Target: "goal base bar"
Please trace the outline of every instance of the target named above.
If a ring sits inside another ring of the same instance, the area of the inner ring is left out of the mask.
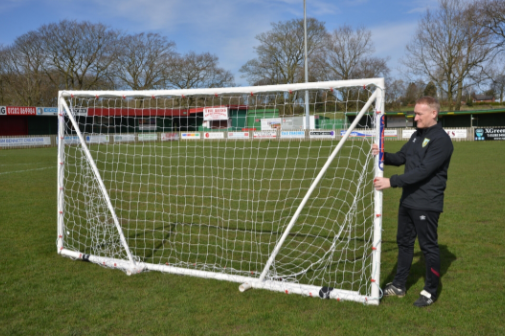
[[[107,268],[118,269],[125,272],[128,275],[137,274],[147,270],[144,263],[139,263],[133,264],[127,260],[103,257],[77,252],[62,248],[57,252],[62,256],[70,258],[74,260],[79,260],[86,261],[100,265]]]
[[[378,305],[380,300],[379,298],[368,297],[352,291],[310,285],[268,280],[261,281],[257,278],[198,270],[194,270],[166,265],[159,265],[139,262],[134,265],[127,260],[111,258],[85,254],[66,249],[62,249],[58,252],[63,256],[76,260],[81,260],[91,262],[107,268],[118,269],[127,273],[128,275],[140,273],[144,271],[156,271],[173,274],[182,275],[240,283],[243,289],[247,289],[251,288],[258,289],[266,289],[271,291],[282,292],[288,294],[297,294],[315,298],[334,299],[338,301],[352,301],[370,305]]]

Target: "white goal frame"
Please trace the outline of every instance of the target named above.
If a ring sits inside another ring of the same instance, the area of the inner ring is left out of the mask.
[[[159,96],[171,96],[182,97],[194,94],[210,95],[237,94],[253,95],[272,91],[281,92],[288,92],[307,89],[330,90],[334,88],[361,87],[373,87],[373,93],[346,131],[312,184],[271,254],[259,278],[177,267],[166,265],[138,262],[131,252],[107,190],[77,122],[66,101],[70,97],[92,98],[97,97],[122,98],[126,95],[131,95],[133,91],[59,91],[58,98],[59,123],[58,130],[57,189],[57,250],[60,255],[76,260],[86,260],[106,267],[124,270],[128,275],[148,270],[235,282],[240,284],[240,291],[255,288],[287,293],[299,294],[311,297],[320,297],[322,288],[317,286],[268,280],[266,275],[270,268],[290,231],[296,224],[299,215],[326,170],[358,123],[371,107],[375,109],[374,143],[381,147],[381,154],[374,157],[374,178],[383,176],[384,107],[385,90],[384,79],[380,78],[279,85],[243,87],[177,90],[134,91],[135,97],[155,98]],[[94,177],[98,183],[101,192],[119,235],[121,244],[127,255],[127,259],[118,259],[86,254],[77,251],[66,249],[64,243],[66,230],[64,213],[66,208],[64,183],[65,173],[65,116],[73,125]],[[374,190],[374,208],[372,258],[372,284],[371,295],[367,296],[351,291],[336,289],[329,291],[326,298],[359,302],[365,304],[378,305],[382,294],[379,286],[380,276],[381,238],[382,224],[382,192]]]

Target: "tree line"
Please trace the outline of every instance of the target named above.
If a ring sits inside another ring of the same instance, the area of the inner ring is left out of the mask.
[[[193,52],[182,54],[176,52],[175,43],[164,36],[153,33],[125,34],[99,23],[81,22],[64,20],[58,23],[44,25],[17,38],[12,45],[0,47],[0,105],[51,106],[56,105],[57,90],[143,90],[172,88],[185,89],[189,88],[233,86],[235,81],[231,72],[219,67],[217,56],[207,53],[200,54]]]
[[[364,27],[355,28],[345,25],[328,32],[324,23],[312,18],[307,19],[307,33],[309,81],[343,80],[361,78],[386,77],[386,101],[390,110],[410,103],[423,94],[437,96],[446,103],[449,109],[458,110],[472,92],[484,90],[503,99],[505,87],[505,0],[476,0],[472,2],[457,0],[440,0],[437,10],[427,10],[419,22],[416,33],[406,48],[406,54],[402,61],[402,79],[393,78],[388,64],[389,58],[376,56],[371,31]],[[235,86],[235,80],[231,72],[218,66],[218,56],[207,52],[179,54],[176,50],[176,44],[163,35],[152,33],[125,34],[100,23],[65,21],[44,25],[19,37],[10,45],[0,47],[0,105],[55,106],[58,90],[126,90],[178,89]],[[304,82],[304,36],[303,19],[294,19],[271,24],[271,29],[255,37],[259,43],[255,50],[255,57],[244,64],[238,71],[252,85],[279,84]]]

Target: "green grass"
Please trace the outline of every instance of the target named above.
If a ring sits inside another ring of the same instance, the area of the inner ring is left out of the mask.
[[[56,148],[0,150],[0,335],[316,335],[505,335],[505,245],[505,142],[457,142],[450,169],[445,208],[439,223],[439,241],[442,257],[442,283],[438,302],[424,310],[412,306],[423,286],[424,264],[417,244],[406,298],[385,298],[378,307],[363,306],[355,303],[313,299],[258,290],[240,293],[234,283],[171,275],[153,272],[128,277],[124,273],[61,257],[56,252],[56,170]],[[401,190],[389,190],[384,193],[384,221],[381,286],[392,279],[396,263],[396,213]],[[397,151],[403,143],[387,141],[387,151]],[[402,168],[386,167],[385,176],[400,172]]]
[[[184,268],[223,272],[258,278],[268,259],[314,178],[326,161],[336,143],[329,141],[295,142],[283,141],[258,141],[192,142],[177,142],[104,146],[91,146],[90,150],[100,171],[132,253],[144,262],[155,264],[167,264]],[[297,282],[357,291],[364,295],[371,292],[370,274],[371,268],[362,265],[370,265],[373,215],[372,163],[365,164],[366,154],[359,147],[368,144],[359,138],[347,142],[312,195],[275,260],[275,266],[270,269],[269,278],[292,278],[295,273]],[[69,146],[66,153],[65,214],[65,248],[83,253],[111,257],[126,257],[121,248],[119,236],[98,189],[79,147]],[[357,178],[357,172],[369,175],[361,180]],[[354,204],[354,194],[362,197]],[[98,233],[92,227],[100,227]]]

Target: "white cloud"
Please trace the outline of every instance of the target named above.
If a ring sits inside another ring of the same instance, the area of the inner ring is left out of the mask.
[[[311,13],[318,15],[323,15],[336,14],[340,12],[339,7],[334,4],[335,3],[324,1],[314,1],[314,2],[310,4],[310,8],[307,9],[308,15]]]
[[[175,42],[180,53],[191,51],[198,52],[211,52],[219,57],[220,66],[233,72],[238,83],[241,83],[239,70],[242,65],[256,56],[253,47],[259,43],[254,37],[271,29],[271,23],[297,18],[303,18],[303,0],[117,0],[0,0],[0,12],[4,16],[19,15],[23,9],[30,12],[30,8],[38,13],[33,17],[31,26],[19,27],[15,30],[4,28],[10,26],[5,22],[0,22],[3,32],[0,36],[5,43],[10,43],[15,37],[46,23],[57,22],[63,19],[100,22],[129,33],[156,32]],[[390,67],[394,68],[399,57],[404,54],[405,46],[413,34],[420,11],[438,6],[437,0],[415,0],[408,2],[401,0],[391,0],[386,5],[368,0],[307,0],[307,15],[326,23],[327,30],[331,30],[345,23],[355,26],[364,26],[373,32],[377,56],[391,56]],[[412,20],[411,23],[397,22],[401,20]],[[12,18],[11,23],[18,19]]]
[[[405,55],[405,46],[412,40],[417,28],[417,22],[406,22],[402,23],[372,27],[372,36],[376,50],[375,55],[382,57],[390,57],[391,59],[388,63],[392,71],[392,76],[397,76],[401,58]]]
[[[409,14],[421,13],[425,13],[427,9],[431,9],[432,10],[438,8],[439,2],[438,0],[415,0],[410,2],[406,2],[407,5],[411,8],[406,12]]]
[[[255,56],[253,47],[258,43],[254,36],[271,29],[270,23],[284,20],[297,11],[303,16],[303,3],[299,0],[251,0],[238,2],[231,0],[202,0],[180,1],[152,0],[110,0],[105,4],[100,0],[94,0],[101,13],[134,23],[133,27],[129,28],[128,32],[133,33],[143,31],[157,31],[161,34],[176,42],[178,52],[183,53],[190,51],[200,52],[210,52],[218,56],[220,66],[234,73],[236,82],[240,84],[245,84],[238,71],[242,65]],[[320,8],[324,8],[324,2],[318,1]]]
[[[5,12],[7,12],[17,7],[20,7],[26,4],[29,0],[2,0],[0,3],[0,13]]]
[[[404,49],[406,45],[413,37],[417,28],[417,22],[405,22],[403,23],[371,27],[372,35],[376,49],[376,53],[381,54],[386,54],[399,49]]]

